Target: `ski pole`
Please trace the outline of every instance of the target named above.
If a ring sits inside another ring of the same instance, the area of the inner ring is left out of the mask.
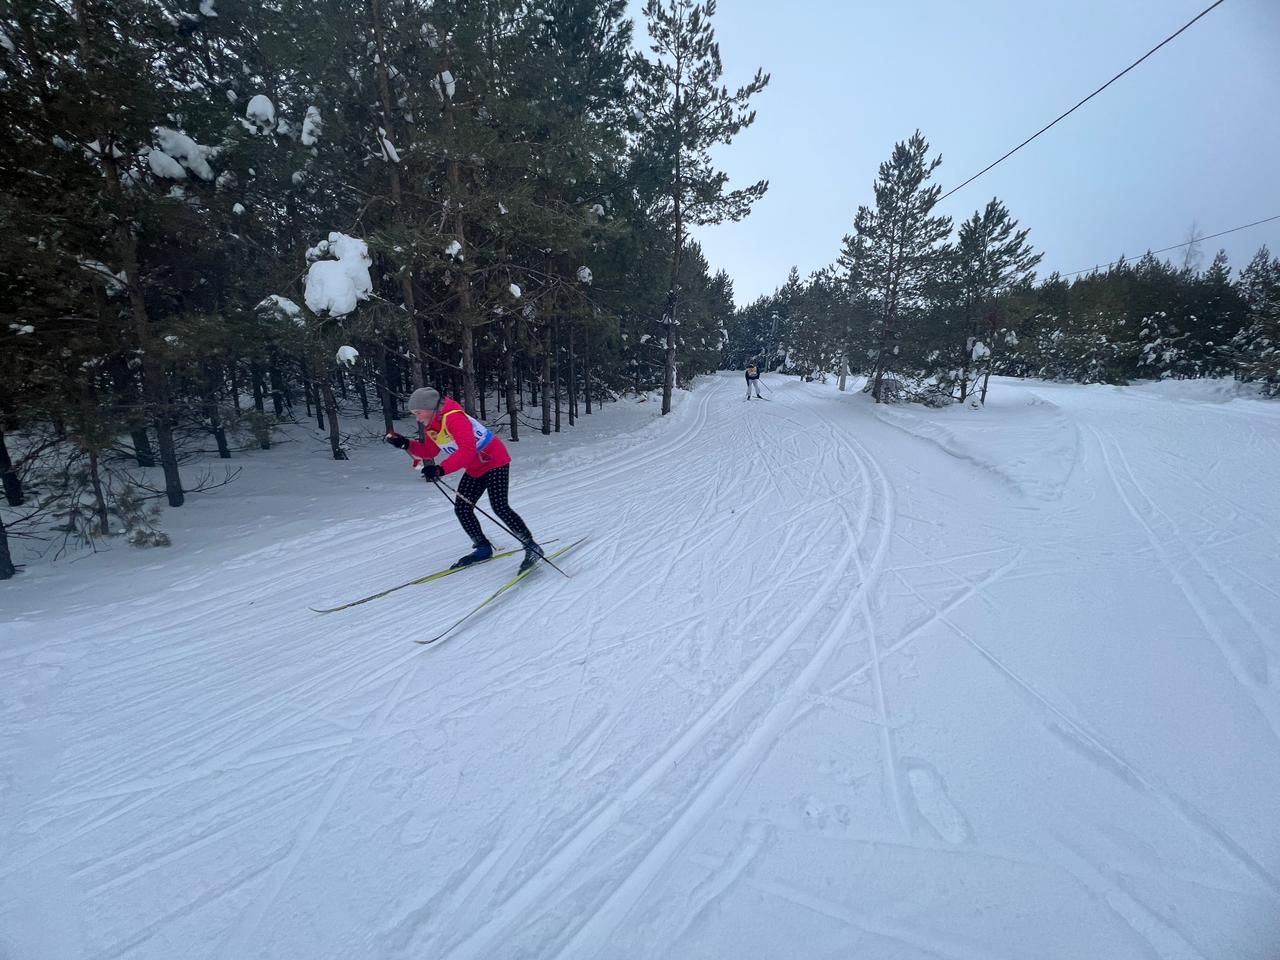
[[[502,529],[519,542],[524,542],[522,538],[500,521],[464,495],[438,478],[433,478],[433,483],[450,502],[454,502],[450,494],[473,508]],[[570,578],[567,574],[543,554],[539,553],[537,557],[547,563],[563,576]]]

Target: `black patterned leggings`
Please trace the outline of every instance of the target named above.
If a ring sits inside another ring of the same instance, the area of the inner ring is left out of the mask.
[[[459,496],[455,499],[455,515],[466,533],[477,543],[488,541],[471,504],[478,502],[481,495],[487,491],[490,505],[495,513],[523,543],[532,540],[532,536],[522,519],[508,504],[509,464],[489,470],[478,478],[465,473],[457,487]]]

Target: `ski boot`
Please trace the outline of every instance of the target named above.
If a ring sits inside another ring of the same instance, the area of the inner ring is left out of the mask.
[[[493,556],[493,546],[486,540],[474,542],[474,549],[472,553],[461,558],[452,565],[452,569],[457,569],[488,560]]]
[[[539,558],[543,557],[544,553],[541,547],[535,542],[531,540],[525,543],[525,555],[519,567],[519,572],[523,573],[535,565]]]

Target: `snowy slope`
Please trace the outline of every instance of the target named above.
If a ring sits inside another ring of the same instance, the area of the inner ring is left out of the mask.
[[[1280,592],[1275,575],[1280,529],[1280,408],[1187,384],[1122,389],[997,381],[985,411],[882,408],[828,386],[767,377],[772,402],[744,401],[741,374],[705,379],[663,420],[647,405],[612,406],[571,435],[517,444],[511,500],[540,537],[592,537],[568,559],[571,582],[543,568],[511,597],[436,646],[415,646],[458,598],[480,598],[510,573],[498,563],[329,616],[309,613],[445,565],[467,546],[445,503],[406,470],[401,454],[371,446],[345,464],[325,460],[319,444],[250,457],[241,481],[172,515],[170,552],[116,550],[72,564],[38,564],[0,590],[0,956],[7,958],[782,958],[1274,958],[1280,948]]]

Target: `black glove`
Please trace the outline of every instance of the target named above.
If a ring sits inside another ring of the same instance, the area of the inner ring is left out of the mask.
[[[423,465],[421,470],[424,480],[428,482],[432,482],[444,476],[445,472],[441,466],[433,462],[428,462]]]
[[[408,450],[410,443],[409,438],[403,436],[393,432],[385,434],[384,441],[387,443],[401,450]]]

